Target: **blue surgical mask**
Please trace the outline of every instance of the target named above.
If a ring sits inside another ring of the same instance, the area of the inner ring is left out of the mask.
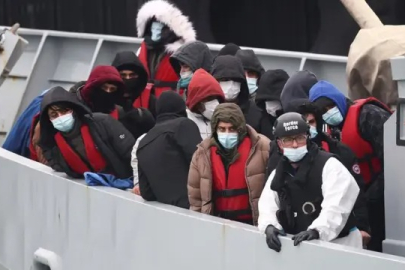
[[[252,78],[246,77],[249,91],[250,95],[251,94],[255,93],[258,88],[257,83],[257,78]]]
[[[185,72],[180,72],[180,80],[178,82],[178,88],[187,88],[192,78],[193,74],[193,72],[192,71],[189,71]]]
[[[310,131],[309,129],[310,133],[310,138],[313,139],[316,137],[317,137],[318,133],[317,128],[313,126],[310,126]]]
[[[218,132],[218,139],[220,143],[223,147],[227,149],[231,149],[235,147],[237,145],[238,139],[238,134],[236,133],[222,133]]]
[[[55,129],[56,129],[62,132],[68,132],[72,130],[74,126],[75,122],[75,120],[71,112],[70,114],[67,114],[60,116],[57,118],[51,121]]]
[[[160,40],[161,38],[162,30],[164,26],[164,24],[154,21],[151,25],[151,39],[156,42]]]
[[[331,126],[337,126],[342,123],[343,119],[343,117],[336,105],[335,107],[334,107],[326,112],[322,117],[325,122]]]
[[[292,162],[297,162],[303,159],[304,157],[307,153],[308,152],[307,147],[305,144],[304,146],[296,148],[284,148],[283,151],[284,156],[285,156]]]

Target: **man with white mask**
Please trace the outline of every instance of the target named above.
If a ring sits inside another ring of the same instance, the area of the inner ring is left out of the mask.
[[[266,234],[266,241],[269,248],[278,252],[282,249],[278,235],[294,234],[293,238],[295,247],[303,241],[308,241],[317,239],[358,248],[362,248],[362,237],[356,226],[356,220],[353,212],[353,208],[359,193],[359,188],[354,178],[341,162],[331,154],[320,150],[318,146],[309,140],[309,127],[302,115],[294,112],[284,114],[277,119],[274,132],[279,150],[284,156],[279,162],[275,170],[271,172],[258,203],[259,213],[258,228]]]
[[[282,114],[282,108],[280,100],[280,96],[284,86],[289,78],[289,76],[284,70],[278,69],[276,70],[269,70],[264,73],[261,78],[259,84],[257,92],[255,101],[257,106],[262,110],[263,119],[261,123],[261,133],[267,137],[272,140],[274,139],[273,133],[273,129],[274,123],[278,116]]]
[[[215,59],[211,71],[212,76],[218,81],[224,93],[226,102],[237,104],[241,109],[245,117],[247,123],[259,133],[261,133],[261,122],[263,117],[261,111],[252,100],[251,102],[246,78],[242,63],[239,59],[234,56],[226,55],[215,57]]]
[[[186,100],[188,118],[195,122],[199,128],[202,139],[205,139],[211,136],[211,129],[210,122],[215,109],[221,103],[225,102],[225,97],[219,84],[212,76],[203,69],[198,69],[194,74],[189,84],[187,102]]]

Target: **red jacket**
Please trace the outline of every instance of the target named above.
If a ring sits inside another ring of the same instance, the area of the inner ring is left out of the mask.
[[[214,97],[218,98],[219,102],[222,103],[226,100],[223,92],[219,84],[216,79],[203,69],[199,69],[195,71],[195,72],[189,84],[188,88],[186,106],[192,111],[194,111],[195,106],[205,99],[209,97]]]
[[[229,166],[227,178],[223,163],[219,154],[217,154],[217,147],[213,146],[210,151],[211,153],[212,168],[214,204],[215,209],[214,212],[215,215],[224,218],[247,223],[253,223],[251,208],[249,201],[249,191],[248,189],[245,170],[247,161],[251,147],[251,141],[249,137],[245,137],[238,149],[240,155],[238,159]]]
[[[150,71],[148,64],[148,51],[145,42],[142,42],[140,51],[139,55],[139,59],[143,64],[147,71],[150,82],[154,84],[154,91],[152,91],[156,97],[159,97],[162,92],[168,90],[176,90],[179,77],[177,73],[174,70],[169,60],[170,56],[169,54],[164,55],[159,64],[152,79]]]
[[[378,106],[390,112],[392,111],[384,104],[374,98],[370,97],[371,98],[356,100],[352,106],[350,106],[342,129],[342,142],[349,146],[355,154],[358,159],[361,173],[367,186],[373,179],[373,178],[381,172],[381,164],[380,160],[376,157],[374,153],[371,145],[361,137],[359,127],[359,118],[362,107],[366,104],[373,104]]]

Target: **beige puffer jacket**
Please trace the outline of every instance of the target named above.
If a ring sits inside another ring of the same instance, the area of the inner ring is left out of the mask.
[[[210,138],[208,138],[198,145],[198,150],[194,153],[190,167],[188,179],[188,194],[191,210],[212,215],[213,214],[212,199],[212,171],[210,149],[211,145]],[[270,143],[269,139],[262,135],[257,133],[254,129],[249,126],[247,126],[249,136],[252,142],[252,148],[249,155],[245,172],[247,179],[247,183],[249,191],[250,203],[252,208],[253,220],[255,226],[257,225],[258,215],[258,201],[259,199],[265,184],[265,174],[270,148]]]

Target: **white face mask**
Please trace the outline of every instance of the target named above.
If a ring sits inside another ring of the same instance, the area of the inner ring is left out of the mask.
[[[205,111],[201,113],[203,116],[209,120],[211,120],[211,119],[213,115],[214,111],[219,104],[219,101],[215,99],[215,100],[210,101],[203,103],[205,107]]]
[[[228,101],[236,99],[240,92],[241,87],[241,83],[233,81],[221,81],[219,83],[224,93],[225,97],[226,100]]]
[[[276,117],[276,113],[277,111],[282,109],[281,103],[278,101],[266,101],[265,104],[266,110],[268,114],[273,116]]]
[[[191,77],[192,77],[193,73],[191,70],[190,71],[180,72],[180,75],[181,79],[185,79]]]

